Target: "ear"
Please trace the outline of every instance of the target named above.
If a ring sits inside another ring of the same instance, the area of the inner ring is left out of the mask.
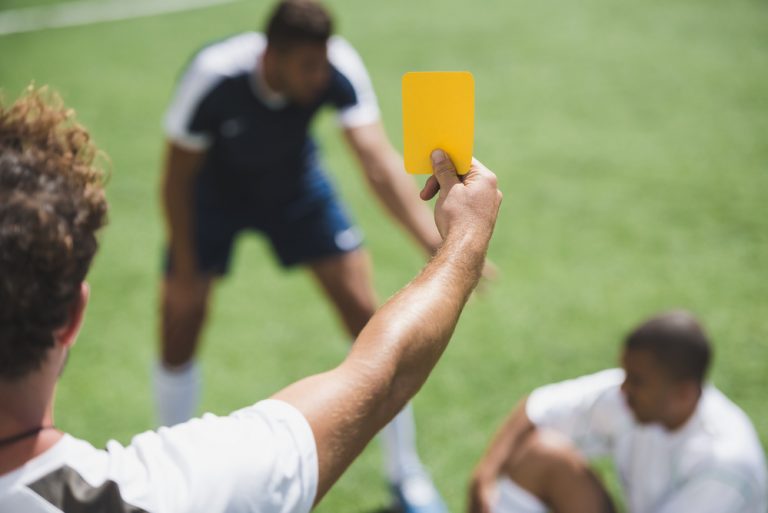
[[[88,284],[84,282],[81,283],[79,292],[77,296],[70,306],[66,323],[54,332],[54,336],[55,342],[65,348],[71,347],[75,342],[78,335],[84,319],[84,313],[89,299],[90,291]]]

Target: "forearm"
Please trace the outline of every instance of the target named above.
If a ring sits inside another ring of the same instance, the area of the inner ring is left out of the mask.
[[[360,334],[346,360],[335,370],[299,381],[274,396],[293,404],[304,414],[312,426],[316,440],[322,440],[324,444],[318,444],[318,458],[321,480],[318,490],[318,501],[377,432],[396,415],[406,402],[422,385],[447,345],[466,300],[478,279],[487,244],[472,243],[466,240],[448,240],[419,276],[386,303],[373,317]]]
[[[515,463],[519,449],[535,428],[528,418],[526,412],[526,405],[527,399],[523,399],[507,418],[501,427],[497,432],[485,453],[473,470],[468,491],[468,513],[491,513],[494,509],[494,504],[497,499],[497,481],[506,469],[512,468]]]
[[[386,303],[364,328],[354,345],[344,365],[362,366],[368,370],[369,375],[380,378],[382,400],[377,406],[381,408],[383,417],[396,413],[421,386],[445,348],[452,334],[461,311],[469,295],[477,283],[487,246],[475,243],[471,236],[464,237],[462,233],[459,239],[448,238],[433,259],[415,279]]]
[[[526,411],[527,398],[524,398],[509,415],[498,430],[482,458],[475,468],[475,479],[495,479],[501,473],[502,469],[513,461],[517,450],[525,439],[535,430],[535,426],[528,417]]]
[[[273,396],[296,406],[310,423],[316,440],[319,470],[318,501],[379,429],[381,429],[422,385],[447,345],[466,300],[477,283],[501,201],[495,176],[476,160],[467,177],[460,181],[450,160],[440,151],[433,154],[434,175],[421,193],[422,199],[429,199],[439,190],[440,194],[436,204],[435,221],[444,240],[437,253],[418,276],[376,312],[359,336],[346,360],[333,371],[302,380]]]

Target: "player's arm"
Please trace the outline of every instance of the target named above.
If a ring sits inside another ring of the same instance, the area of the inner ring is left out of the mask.
[[[526,411],[527,398],[524,398],[508,416],[490,443],[483,456],[474,469],[469,488],[468,507],[469,513],[490,513],[494,496],[497,480],[508,462],[514,459],[516,450],[521,446],[522,441],[537,428],[529,418]]]
[[[435,211],[435,219],[444,241],[435,256],[417,277],[379,309],[362,331],[344,362],[334,370],[299,381],[274,396],[300,409],[312,428],[316,442],[319,468],[317,503],[377,432],[394,417],[422,385],[448,343],[462,308],[478,280],[501,200],[494,175],[476,161],[468,175],[460,182],[448,158],[435,165],[440,192]],[[421,197],[430,198],[438,191],[434,176],[427,183]]]
[[[166,222],[170,252],[174,274],[185,276],[194,275],[197,271],[197,264],[194,251],[193,224],[193,206],[194,184],[195,178],[201,167],[206,154],[204,150],[195,150],[187,149],[171,141],[167,141],[166,147],[162,188],[162,199]]]
[[[389,212],[408,232],[420,245],[428,255],[432,255],[441,243],[441,238],[435,227],[430,211],[424,203],[418,200],[417,189],[411,177],[405,173],[401,157],[392,146],[380,121],[376,121],[366,125],[344,128],[344,134],[363,170],[368,183]]]

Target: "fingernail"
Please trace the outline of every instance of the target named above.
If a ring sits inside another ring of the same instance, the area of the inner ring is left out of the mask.
[[[431,159],[433,164],[438,164],[442,162],[446,159],[446,155],[444,151],[440,149],[435,149],[431,154]]]

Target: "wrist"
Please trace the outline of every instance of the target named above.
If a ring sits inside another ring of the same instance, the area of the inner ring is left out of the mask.
[[[433,262],[438,262],[452,269],[453,276],[460,276],[466,280],[467,285],[471,291],[480,279],[487,249],[487,240],[467,232],[466,233],[449,234],[433,258]]]
[[[442,243],[441,246],[449,246],[458,248],[464,253],[478,257],[484,258],[488,248],[492,231],[484,228],[472,225],[455,226],[448,230]]]

